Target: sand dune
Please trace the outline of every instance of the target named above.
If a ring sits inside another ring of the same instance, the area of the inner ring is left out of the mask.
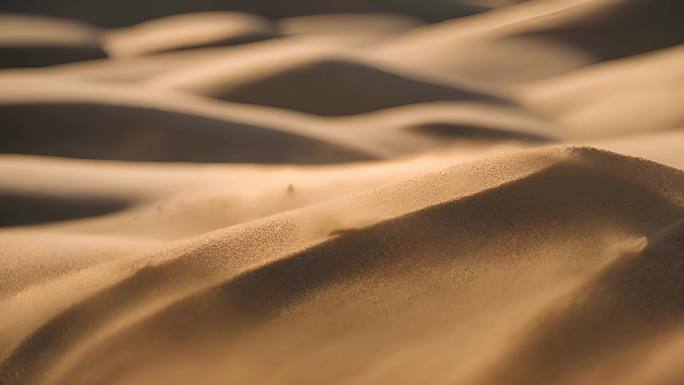
[[[120,160],[273,163],[322,163],[355,161],[373,159],[374,156],[351,146],[323,131],[307,130],[307,126],[296,122],[273,124],[280,116],[275,113],[266,126],[250,118],[254,113],[240,113],[238,108],[231,109],[189,96],[137,91],[125,87],[103,86],[44,78],[25,77],[1,80],[0,107],[6,127],[1,131],[0,152]]]
[[[157,89],[138,89],[128,86],[98,84],[62,79],[58,77],[10,76],[0,79],[6,92],[0,92],[0,108],[8,127],[1,132],[0,152],[98,159],[175,162],[214,162],[315,164],[348,162],[395,158],[459,144],[462,151],[498,143],[536,143],[553,141],[553,127],[547,122],[512,106],[465,103],[434,103],[411,105],[371,114],[329,119],[277,109],[222,102]]]
[[[408,73],[398,72],[351,58],[327,56],[288,61],[261,63],[257,66],[251,65],[219,65],[213,64],[199,68],[192,68],[151,80],[150,84],[158,87],[175,89],[229,101],[272,106],[306,112],[319,115],[349,115],[409,104],[451,100],[460,101],[481,101],[495,103],[512,103],[503,97],[466,85],[456,85],[452,86]]]
[[[0,14],[0,68],[39,67],[86,60],[103,58],[107,56],[100,45],[99,40],[100,30],[75,21],[24,15]]]
[[[638,338],[641,344],[657,340],[660,331],[679,310],[660,282],[678,283],[678,270],[666,269],[672,243],[667,226],[683,216],[684,173],[662,166],[589,149],[562,148],[518,154],[471,163],[330,204],[299,210],[210,234],[155,252],[149,250],[137,257],[123,257],[83,269],[25,292],[26,303],[43,303],[40,314],[8,298],[3,306],[13,306],[15,318],[3,322],[10,348],[4,351],[3,377],[12,382],[82,383],[89,377],[129,383],[156,381],[212,383],[218,380],[257,383],[293,382],[316,383],[332,376],[341,380],[401,383],[445,377],[472,383],[500,383],[504,378],[524,384],[548,372],[532,357],[557,338],[573,338],[564,350],[544,350],[555,380],[568,381],[587,375],[611,378],[610,362],[589,373],[581,366],[560,365],[572,357],[579,356],[601,342],[590,337],[597,333],[607,340]],[[494,355],[481,341],[503,338],[533,332],[535,338],[510,345],[510,354]],[[613,290],[631,300],[652,299],[647,307],[616,308],[604,299]],[[576,320],[604,319],[597,329],[563,331]],[[566,308],[562,301],[574,290],[588,294],[589,302]],[[638,358],[614,344],[615,349],[601,352],[634,362]],[[614,320],[627,317],[636,321],[614,329]],[[362,363],[379,369],[372,371],[348,371]],[[320,362],[328,362],[314,372],[303,369]],[[264,364],[275,370],[268,373],[254,369]],[[443,353],[424,361],[425,351]],[[633,257],[634,253],[663,256],[659,258]],[[109,278],[91,282],[92,275]],[[637,278],[647,273],[652,282]],[[497,317],[504,308],[508,318]],[[515,371],[505,370],[512,361]],[[30,363],[32,371],[20,370]],[[106,315],[95,309],[108,308]]]
[[[678,47],[593,66],[562,76],[543,81],[533,83],[522,90],[523,99],[546,115],[552,117],[566,128],[564,134],[570,137],[605,137],[650,131],[677,128],[684,126],[684,113],[681,100],[684,100],[684,48]]]
[[[108,32],[105,37],[105,45],[108,52],[114,56],[131,56],[169,51],[217,46],[226,46],[252,42],[272,38],[278,35],[275,27],[267,20],[251,15],[232,12],[209,12],[175,16],[171,16]]]
[[[389,43],[378,55],[395,63],[426,68],[453,76],[473,78],[493,82],[518,82],[548,77],[590,64],[673,46],[684,42],[684,28],[679,21],[684,13],[681,3],[668,0],[645,1],[641,0],[614,1],[610,0],[552,0],[526,2],[479,15],[425,27]]]
[[[684,97],[684,2],[672,0],[371,0],[175,0],[166,2],[35,0],[5,0],[1,5],[0,34],[0,385],[157,384],[256,384],[671,385],[684,383],[684,123],[681,101]]]
[[[514,106],[505,106],[466,102],[436,102],[401,106],[364,114],[327,119],[328,126],[355,137],[362,138],[368,144],[372,143],[390,158],[418,153],[433,153],[437,151],[481,152],[494,146],[507,145],[536,145],[555,142],[556,126],[543,118]]]
[[[107,235],[113,231],[128,236],[156,239],[177,239],[257,219],[285,211],[368,190],[382,185],[443,168],[445,162],[458,163],[513,150],[509,145],[485,150],[481,148],[421,156],[381,163],[370,162],[340,165],[325,165],[293,168],[279,165],[226,165],[160,164],[100,161],[12,155],[0,156],[0,170],[7,178],[0,183],[0,195],[17,198],[3,201],[0,210],[4,217],[3,226],[39,225],[49,230],[51,222],[63,232]],[[31,205],[47,208],[28,215],[19,215]]]
[[[303,36],[276,39],[230,47],[201,48],[143,56],[125,57],[114,60],[97,60],[56,66],[42,71],[38,74],[48,74],[68,78],[91,81],[122,82],[129,83],[143,81],[166,74],[190,68],[212,65],[233,65],[237,66],[254,65],[265,62],[282,62],[290,60],[299,60],[303,57],[315,57],[342,51],[354,46],[359,42],[357,38],[326,36]],[[33,74],[37,71],[23,69],[15,71],[19,74]]]
[[[0,109],[8,126],[1,133],[0,152],[98,159],[177,162],[213,162],[317,164],[389,159],[442,148],[448,150],[456,145],[463,151],[471,151],[475,145],[479,151],[492,144],[521,143],[534,144],[554,141],[553,127],[546,121],[515,107],[472,103],[432,103],[411,105],[370,114],[330,119],[265,107],[229,103],[153,89],[136,89],[130,86],[102,85],[50,77],[10,76],[0,80],[7,87],[0,95]]]

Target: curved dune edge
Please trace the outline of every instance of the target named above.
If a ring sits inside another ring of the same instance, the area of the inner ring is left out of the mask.
[[[274,163],[302,163],[307,164],[361,161],[377,158],[369,150],[342,137],[315,128],[307,119],[282,112],[265,113],[235,106],[220,104],[186,95],[110,85],[100,85],[43,77],[9,76],[0,80],[4,88],[0,93],[0,108],[8,127],[1,132],[0,150],[4,153],[18,153],[100,159],[150,161]]]
[[[0,156],[0,171],[5,177],[0,183],[0,196],[11,198],[0,201],[0,224],[4,232],[29,231],[36,236],[56,231],[73,234],[116,235],[156,241],[188,238],[202,233],[353,194],[443,168],[445,164],[456,164],[515,151],[520,146],[502,143],[486,150],[478,146],[460,148],[437,154],[427,154],[387,161],[299,167],[276,165],[214,164],[144,163],[101,161],[15,155]]]
[[[218,63],[186,69],[151,79],[147,84],[162,88],[174,89],[228,101],[269,106],[326,116],[351,115],[404,105],[442,101],[466,101],[510,105],[515,103],[505,97],[467,84],[451,84],[407,71],[400,71],[346,55],[323,54],[319,55],[296,57],[273,62]]]
[[[684,139],[684,131],[680,130],[659,131],[652,133],[627,136],[624,137],[591,141],[586,144],[611,151],[637,157],[645,158],[672,167],[684,170],[684,154],[681,150]]]
[[[214,63],[255,63],[277,61],[309,55],[321,55],[327,53],[344,51],[356,47],[357,39],[340,36],[292,36],[255,42],[255,43],[226,47],[211,47],[158,53],[154,55],[120,57],[115,60],[96,60],[60,65],[44,69],[40,72],[30,69],[18,69],[13,71],[14,74],[25,75],[43,74],[56,76],[68,79],[102,82],[132,83],[144,81],[190,67],[197,67]]]
[[[684,97],[684,78],[680,70],[684,65],[684,48],[680,46],[645,54],[595,65],[547,80],[543,80],[525,85],[518,90],[520,98],[532,108],[537,110],[562,126],[562,135],[567,138],[614,137],[678,128],[684,125],[684,115],[679,101]]]
[[[158,251],[141,248],[141,254],[110,258],[74,273],[22,291],[21,296],[3,299],[0,308],[11,309],[15,317],[1,320],[4,338],[0,376],[6,383],[80,383],[91,376],[134,384],[158,381],[209,383],[216,380],[267,383],[287,381],[316,383],[335,373],[350,381],[407,383],[437,375],[471,383],[499,383],[508,376],[506,352],[531,358],[522,361],[534,364],[535,347],[559,325],[571,324],[576,317],[592,317],[593,306],[576,305],[571,313],[563,311],[567,292],[583,290],[605,314],[606,337],[629,331],[648,340],[658,324],[636,323],[637,330],[614,329],[610,319],[623,316],[619,307],[609,305],[615,296],[594,295],[594,291],[625,290],[611,282],[623,282],[634,274],[648,274],[649,269],[665,273],[637,283],[656,292],[648,308],[629,308],[634,317],[676,317],[678,302],[658,297],[662,286],[677,283],[679,269],[662,269],[680,251],[680,225],[664,229],[684,216],[684,173],[657,164],[588,148],[565,147],[530,151],[463,164],[342,200],[296,210],[214,232],[178,243],[167,243]],[[547,352],[549,362],[564,362],[562,358],[581,353],[595,341],[578,338],[568,350]],[[570,380],[589,374],[587,367],[558,366],[553,379]],[[529,383],[532,374],[523,367],[513,376],[514,383]],[[373,362],[374,371],[347,371],[363,363]],[[636,253],[663,257],[631,260]],[[612,377],[608,365],[594,374]],[[254,369],[266,363],[274,370],[268,373]],[[301,371],[311,364],[321,365],[316,372]],[[542,329],[526,342],[524,335]],[[551,318],[540,326],[532,320]]]
[[[469,152],[472,148],[493,145],[524,145],[554,142],[556,128],[549,122],[514,105],[454,101],[410,104],[371,113],[342,117],[322,117],[283,109],[221,101],[153,88],[138,88],[128,85],[79,81],[52,76],[10,74],[0,78],[0,109],[6,122],[12,122],[0,135],[0,152],[110,160],[173,162],[218,162],[272,164],[329,164],[398,158],[436,150]]]
[[[383,48],[369,54],[396,64],[422,68],[447,75],[470,78],[497,83],[521,83],[555,76],[591,64],[645,53],[678,45],[684,42],[684,29],[679,21],[684,9],[681,5],[665,0],[644,1],[638,0],[613,1],[609,0],[551,0],[547,1],[529,1],[477,15],[419,28],[386,44]]]
[[[329,118],[328,123],[340,130],[383,143],[383,147],[399,153],[445,149],[474,148],[481,144],[481,151],[485,151],[490,146],[505,144],[533,145],[557,142],[558,127],[548,119],[537,115],[519,107],[495,105],[484,103],[462,102],[434,102],[407,105],[351,116]]]
[[[101,30],[75,20],[53,18],[30,15],[0,13],[0,68],[43,67],[81,61],[108,58],[106,54],[99,41]]]
[[[171,51],[234,45],[248,43],[269,39],[278,36],[275,26],[267,20],[254,15],[232,12],[200,12],[196,13],[173,16],[152,20],[129,27],[108,32],[104,38],[106,49],[115,57],[133,56]]]

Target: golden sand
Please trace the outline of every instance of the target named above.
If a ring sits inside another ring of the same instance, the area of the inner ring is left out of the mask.
[[[676,0],[566,0],[426,2],[301,1],[173,2],[103,2],[100,9],[85,2],[8,0],[0,17],[0,248],[0,385],[156,384],[247,384],[671,385],[684,383],[684,34],[684,7]]]

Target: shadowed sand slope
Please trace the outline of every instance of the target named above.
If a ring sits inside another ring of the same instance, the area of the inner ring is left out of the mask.
[[[0,13],[0,68],[40,67],[92,59],[99,59],[107,56],[99,44],[99,30],[76,21],[34,16],[7,14]]]
[[[217,46],[235,45],[263,40],[277,36],[275,28],[269,21],[256,16],[232,12],[215,12],[213,13],[199,13],[171,16],[108,32],[105,37],[105,46],[112,56],[131,56],[169,51]]]
[[[75,219],[85,217],[103,215],[129,207],[129,202],[112,199],[101,199],[97,197],[90,197],[85,194],[74,197],[66,197],[44,193],[36,193],[32,194],[14,191],[1,191],[0,196],[2,203],[0,207],[0,227],[8,226],[27,225],[38,223]]]
[[[684,219],[680,219],[642,242],[644,250],[625,251],[624,255],[610,262],[593,278],[569,293],[557,304],[554,312],[546,312],[535,321],[529,333],[521,337],[518,345],[496,363],[493,370],[486,376],[493,379],[484,383],[491,383],[505,375],[509,384],[527,384],[532,376],[540,382],[555,381],[557,372],[569,372],[573,374],[566,383],[590,383],[594,373],[609,372],[624,362],[642,363],[644,356],[657,356],[659,352],[658,343],[681,333],[681,322],[684,317],[684,303],[682,299],[684,271]],[[629,384],[666,382],[643,382],[642,376],[619,375],[612,381]],[[682,379],[681,368],[668,373],[659,373],[674,378]],[[591,367],[587,374],[577,369],[583,366]],[[615,355],[615,349],[623,350]]]
[[[662,335],[682,335],[677,321],[681,319],[681,219],[684,215],[684,173],[657,164],[591,149],[570,147],[530,151],[463,164],[341,200],[288,212],[167,245],[127,243],[118,256],[105,256],[98,262],[75,258],[67,275],[46,275],[44,284],[24,289],[21,302],[10,296],[0,301],[0,308],[12,310],[14,317],[1,320],[0,378],[7,384],[82,384],[96,377],[100,383],[273,383],[316,384],[333,377],[344,382],[404,384],[445,379],[471,384],[531,383],[551,373],[554,383],[612,383],[623,376],[611,366],[619,360],[647,379],[651,375],[641,358],[645,353],[666,355],[678,345],[659,351],[657,343]],[[12,273],[19,287],[31,281],[31,265],[19,264]],[[682,372],[668,360],[658,374],[677,378]],[[33,257],[45,261],[50,252],[37,248]],[[607,359],[600,361],[585,359],[589,350]],[[33,233],[42,242],[50,242],[46,231]],[[29,230],[15,230],[3,236],[18,237]],[[569,341],[557,342],[558,334]]]
[[[677,45],[684,42],[684,28],[680,21],[684,14],[684,3],[671,0],[551,0],[528,2],[479,15],[425,27],[391,42],[376,54],[395,63],[426,68],[446,74],[489,81],[519,82],[552,76],[592,63],[628,56]]]
[[[236,109],[181,95],[140,92],[127,88],[105,87],[75,82],[26,77],[0,80],[4,84],[0,98],[0,110],[3,117],[0,145],[0,152],[121,160],[268,163],[322,163],[355,161],[373,159],[372,155],[344,144],[322,131],[318,134],[295,121],[276,125],[277,114],[267,122],[256,121]]]
[[[367,112],[407,104],[436,101],[477,101],[508,104],[512,103],[502,97],[463,85],[450,85],[406,73],[396,72],[351,58],[323,56],[300,61],[285,61],[246,67],[211,65],[204,68],[194,68],[151,80],[150,84],[159,87],[176,89],[230,101],[279,107],[321,115],[346,115]]]

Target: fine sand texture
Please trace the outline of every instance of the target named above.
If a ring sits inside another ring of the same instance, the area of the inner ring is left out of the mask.
[[[10,0],[0,3],[0,235],[0,385],[316,385],[321,384],[596,385],[684,385],[684,3],[677,0],[499,0],[419,1],[303,0],[119,2],[28,1]]]

